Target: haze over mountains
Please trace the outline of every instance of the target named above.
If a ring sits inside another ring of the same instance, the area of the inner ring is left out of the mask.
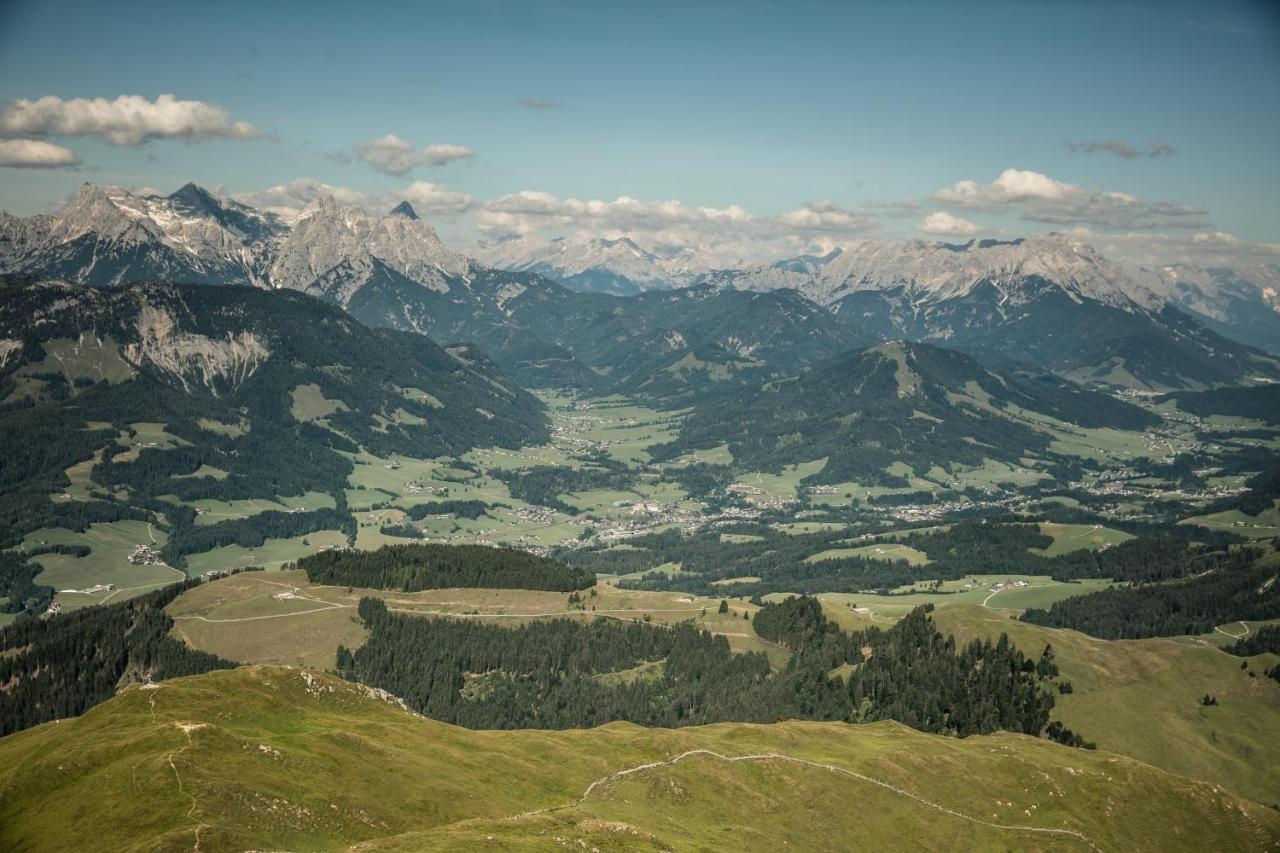
[[[828,356],[857,344],[906,338],[961,349],[998,363],[1034,365],[1080,381],[1163,390],[1280,378],[1280,363],[1251,346],[1268,344],[1279,321],[1275,268],[1242,273],[1173,268],[1132,276],[1086,244],[1066,235],[960,244],[861,241],[824,255],[725,270],[704,270],[690,254],[661,257],[626,239],[513,240],[474,247],[480,261],[449,249],[406,202],[380,217],[322,195],[292,218],[220,198],[190,183],[169,196],[134,194],[122,189],[85,184],[59,214],[24,218],[0,215],[0,269],[106,288],[145,279],[299,290],[339,304],[366,323],[421,332],[439,340],[476,342],[528,384],[607,383],[632,390],[655,383],[650,373],[713,364],[718,375],[748,372],[764,351]],[[791,370],[813,359],[784,357],[766,359],[772,368]],[[776,295],[762,301],[730,296],[737,291]],[[740,315],[728,305],[750,306],[750,317]],[[689,308],[696,304],[701,321],[691,324]]]

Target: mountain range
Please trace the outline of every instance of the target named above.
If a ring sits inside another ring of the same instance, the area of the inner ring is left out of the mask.
[[[689,286],[711,270],[690,250],[664,255],[642,248],[628,237],[615,239],[593,238],[555,238],[548,240],[519,238],[477,243],[467,253],[488,265],[505,270],[537,273],[576,290],[630,295],[656,289],[670,289]]]
[[[709,272],[688,255],[662,257],[628,240],[567,239],[540,245],[525,238],[476,246],[480,261],[449,249],[406,202],[380,217],[322,195],[291,217],[256,209],[189,184],[169,196],[137,194],[87,183],[58,214],[25,218],[0,215],[0,269],[105,288],[146,279],[298,290],[338,304],[366,324],[419,332],[441,341],[475,342],[526,385],[561,385],[679,397],[688,376],[777,375],[856,346],[883,340],[915,340],[960,349],[998,365],[1029,365],[1084,382],[1161,391],[1280,379],[1280,361],[1226,334],[1266,343],[1273,315],[1256,310],[1257,299],[1275,299],[1273,286],[1220,275],[1171,274],[1131,276],[1084,243],[1063,235],[961,244],[863,241],[831,254]]]

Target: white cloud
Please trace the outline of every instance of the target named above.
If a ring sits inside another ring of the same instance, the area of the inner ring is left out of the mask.
[[[756,214],[734,204],[725,207],[689,206],[677,200],[645,201],[624,195],[612,201],[561,199],[542,191],[522,191],[479,203],[473,226],[490,237],[583,235],[613,238],[627,235],[654,249],[669,253],[690,249],[718,263],[730,264],[745,258],[771,257],[809,251],[867,234],[878,226],[878,218],[868,210],[843,208],[829,200],[814,201],[776,216]]]
[[[458,160],[473,157],[473,152],[464,146],[447,144],[433,144],[421,149],[416,149],[413,144],[393,134],[389,134],[383,138],[355,145],[353,149],[357,157],[379,171],[400,177],[419,166],[438,166]]]
[[[939,211],[930,214],[917,226],[918,230],[926,234],[953,236],[971,236],[980,230],[977,225],[967,220],[944,211]]]
[[[55,96],[46,96],[36,100],[18,99],[6,105],[0,115],[0,135],[17,136],[43,136],[52,135],[97,136],[112,144],[135,146],[156,138],[174,138],[192,141],[212,138],[249,139],[260,137],[262,133],[248,122],[229,122],[227,110],[201,101],[179,100],[170,94],[162,94],[152,101],[137,95],[122,95],[112,100],[101,98],[64,100]]]
[[[835,232],[858,233],[875,229],[878,220],[875,215],[865,210],[841,208],[829,199],[805,203],[801,208],[780,215],[777,219],[778,225],[804,232]]]
[[[935,202],[963,208],[998,212],[1007,211],[1019,213],[1024,220],[1058,224],[1085,224],[1117,229],[1162,228],[1204,228],[1205,210],[1174,202],[1147,202],[1127,193],[1084,188],[1029,170],[1005,169],[993,182],[985,184],[970,180],[964,180],[937,192],[933,198]]]
[[[1174,147],[1165,142],[1159,141],[1152,141],[1144,148],[1132,145],[1126,141],[1122,140],[1108,139],[1110,140],[1090,140],[1070,141],[1063,144],[1073,153],[1094,153],[1103,152],[1110,153],[1125,159],[1146,158],[1154,158],[1164,156],[1172,156],[1177,153]]]
[[[1207,231],[1188,233],[1160,233],[1136,231],[1118,234],[1096,232],[1083,227],[1070,229],[1068,233],[1092,245],[1108,257],[1134,265],[1152,267],[1166,264],[1183,263],[1205,266],[1239,266],[1280,263],[1280,243],[1249,243],[1230,233],[1219,231]]]
[[[456,214],[464,212],[472,206],[472,198],[467,194],[450,191],[437,184],[421,181],[416,181],[403,190],[394,191],[390,194],[399,201],[408,201],[419,213],[432,214]]]
[[[401,201],[409,201],[418,213],[425,215],[457,215],[471,208],[473,199],[467,194],[450,191],[439,185],[418,180],[401,189],[387,192],[367,193],[309,178],[299,178],[289,183],[272,187],[262,191],[234,194],[234,198],[243,203],[289,217],[295,215],[320,195],[329,195],[342,205],[358,207],[374,215],[383,215]]]
[[[71,149],[41,140],[25,139],[0,140],[0,167],[25,168],[53,168],[75,166],[80,163],[79,157]]]

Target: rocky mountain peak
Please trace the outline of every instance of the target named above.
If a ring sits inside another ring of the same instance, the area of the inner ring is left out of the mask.
[[[388,216],[398,216],[414,220],[418,220],[420,218],[412,206],[408,201],[402,201],[388,212]]]

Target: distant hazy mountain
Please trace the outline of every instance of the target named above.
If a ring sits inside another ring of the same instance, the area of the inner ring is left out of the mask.
[[[1280,355],[1280,265],[1268,264],[1235,268],[1174,265],[1136,270],[1135,277],[1151,289],[1220,334]]]
[[[1081,242],[1060,234],[1015,241],[973,241],[960,245],[915,241],[899,243],[862,242],[822,258],[808,258],[713,274],[706,279],[715,285],[752,290],[792,288],[838,313],[854,316],[871,332],[885,338],[906,338],[962,349],[999,361],[1032,363],[1081,381],[1156,389],[1209,386],[1280,375],[1280,362],[1212,331]]]
[[[538,273],[576,290],[626,295],[662,288],[667,289],[687,286],[708,270],[689,251],[665,257],[646,250],[627,237],[614,240],[595,238],[557,238],[553,239],[517,238],[476,244],[468,251],[471,256],[495,268],[513,271]]]
[[[1000,293],[1004,304],[1017,304],[1027,298],[1028,284],[1040,280],[1050,282],[1071,298],[1094,300],[1126,309],[1134,305],[1151,307],[1159,303],[1153,294],[1085,244],[1060,234],[1009,241],[972,241],[959,245],[920,240],[900,242],[861,241],[822,257],[803,257],[737,270],[722,271],[708,275],[708,281],[750,290],[793,288],[820,304],[831,306],[856,293],[903,289],[915,304],[934,303],[964,297],[983,284],[993,284]]]

